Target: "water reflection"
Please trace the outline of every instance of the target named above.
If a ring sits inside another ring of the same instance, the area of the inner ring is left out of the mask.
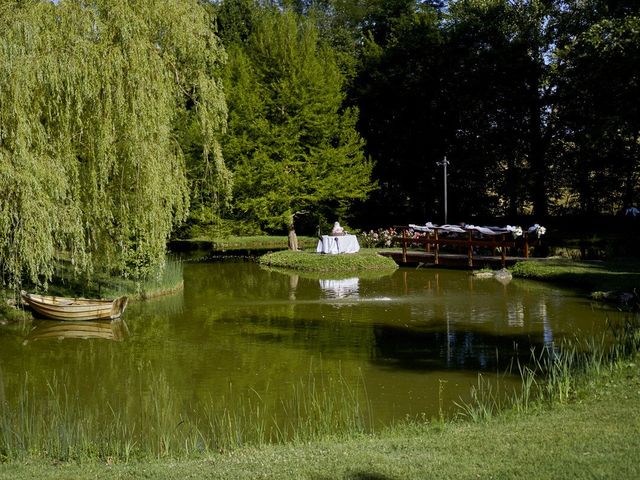
[[[505,372],[517,363],[526,364],[531,361],[532,351],[539,352],[545,351],[543,341],[528,334],[510,335],[491,334],[484,332],[471,330],[461,331],[447,331],[446,327],[422,331],[403,327],[378,325],[374,329],[375,345],[372,360],[382,367],[405,370],[439,371],[456,370]]]
[[[298,274],[292,273],[289,277],[289,294],[288,298],[292,301],[296,300],[296,292],[299,280],[299,276]]]
[[[23,345],[36,340],[93,339],[102,339],[116,341],[123,341],[128,334],[127,324],[121,319],[109,321],[84,321],[80,322],[66,321],[37,320],[33,322],[32,327],[25,339]]]
[[[508,325],[511,327],[524,327],[524,307],[521,302],[513,302],[508,305],[507,315],[508,319]]]
[[[219,294],[222,290],[208,286],[210,277],[198,277],[193,289],[186,291],[185,310],[195,317],[203,315],[198,305],[208,308],[207,319],[225,324],[230,331],[241,322],[243,336],[253,342],[284,342],[297,349],[341,356],[359,357],[367,351],[371,362],[381,366],[429,371],[435,369],[493,370],[504,367],[516,360],[525,362],[533,350],[537,352],[556,346],[556,338],[581,336],[604,330],[601,318],[595,319],[586,302],[557,289],[516,281],[505,285],[495,281],[479,280],[463,272],[426,270],[403,270],[382,278],[313,279],[271,271],[257,271],[243,282],[236,278],[233,287],[224,298]],[[208,302],[200,297],[204,292],[220,301]]]
[[[319,280],[320,286],[326,297],[331,298],[338,298],[338,299],[350,297],[351,298],[358,298],[359,282],[358,276],[353,278],[341,279],[337,280],[333,279],[324,279]]]

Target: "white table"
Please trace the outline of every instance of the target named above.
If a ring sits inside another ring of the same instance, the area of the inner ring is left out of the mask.
[[[319,240],[317,248],[318,253],[330,254],[349,253],[355,253],[359,251],[360,247],[356,236],[354,235],[333,236],[329,235],[323,235],[321,240]]]

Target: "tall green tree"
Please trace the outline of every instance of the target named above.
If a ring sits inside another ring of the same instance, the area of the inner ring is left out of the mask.
[[[640,4],[634,2],[594,0],[575,5],[563,15],[564,28],[558,55],[558,83],[557,106],[563,127],[559,155],[567,188],[577,193],[576,208],[589,213],[614,213],[624,207],[640,202],[640,108],[637,101],[640,95]]]
[[[290,248],[296,248],[295,219],[302,214],[331,211],[333,215],[345,215],[351,202],[365,198],[372,188],[370,177],[372,165],[363,155],[363,142],[355,128],[357,110],[344,108],[343,78],[337,66],[334,52],[319,40],[318,32],[313,23],[289,10],[264,9],[257,18],[253,31],[246,41],[229,45],[229,63],[225,80],[229,106],[229,126],[224,145],[224,154],[233,170],[235,178],[234,195],[237,215],[258,221],[266,228],[275,229],[287,228]]]
[[[167,238],[175,225],[187,216],[189,192],[183,155],[176,136],[177,117],[190,106],[202,138],[202,160],[214,178],[227,178],[217,139],[225,125],[226,109],[222,87],[215,75],[225,54],[211,29],[209,18],[195,0],[134,2],[123,0],[61,0],[57,5],[49,2],[0,0],[0,271],[6,284],[16,287],[26,275],[31,281],[45,284],[52,274],[54,260],[63,252],[78,270],[85,273],[99,267],[137,278],[152,274],[163,266]]]

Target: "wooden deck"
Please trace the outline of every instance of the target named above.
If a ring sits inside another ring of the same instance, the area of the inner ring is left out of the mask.
[[[511,234],[483,235],[472,229],[466,231],[443,235],[438,227],[434,227],[430,232],[417,235],[410,235],[412,228],[407,226],[396,226],[395,229],[401,231],[401,236],[394,237],[395,242],[401,245],[401,251],[384,251],[380,254],[393,258],[400,265],[431,265],[455,268],[477,269],[485,267],[494,269],[507,267],[517,262],[529,259],[529,252],[530,244],[539,245],[541,241],[537,238],[530,239],[526,231],[520,238],[513,238]]]
[[[427,252],[419,251],[407,250],[405,260],[402,251],[379,251],[380,255],[392,258],[398,265],[402,266],[438,266],[447,268],[476,269],[486,268],[497,269],[510,266],[518,262],[523,261],[540,260],[535,258],[516,256],[504,256],[504,262],[502,256],[475,255],[473,258],[473,264],[469,266],[468,256],[463,254],[440,253],[437,265],[435,263],[435,254]]]

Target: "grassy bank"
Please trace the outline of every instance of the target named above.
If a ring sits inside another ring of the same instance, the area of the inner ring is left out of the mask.
[[[240,236],[212,237],[201,236],[172,242],[175,245],[181,244],[184,249],[188,249],[190,243],[193,249],[205,249],[224,252],[238,250],[242,251],[261,250],[275,250],[286,249],[288,245],[288,236],[255,235],[253,236]],[[318,241],[317,237],[298,236],[299,248],[315,248]]]
[[[632,259],[619,259],[604,261],[578,261],[566,259],[547,259],[543,261],[533,261],[517,263],[511,270],[514,277],[551,282],[570,286],[590,292],[614,290],[632,292],[634,288],[640,288],[640,259],[634,258]]]
[[[309,272],[317,272],[333,274],[340,274],[352,272],[365,272],[369,271],[384,272],[391,272],[399,267],[392,259],[378,255],[374,249],[361,249],[358,253],[352,254],[325,255],[319,254],[314,251],[278,251],[261,256],[258,261],[261,265],[285,269]]]
[[[14,304],[15,300],[12,298],[7,299],[7,296],[0,293],[0,326],[6,325],[10,323],[16,323],[27,319],[31,317],[30,313],[12,306]],[[8,301],[11,302],[12,305],[9,305]]]

